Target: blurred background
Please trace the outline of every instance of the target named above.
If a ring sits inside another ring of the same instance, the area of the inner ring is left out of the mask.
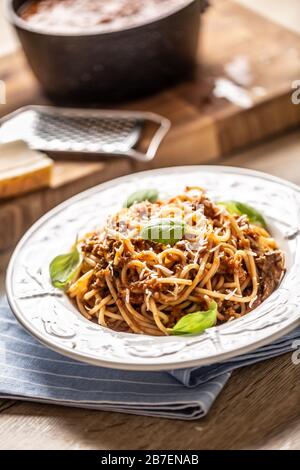
[[[236,2],[254,10],[279,23],[295,31],[300,32],[300,2],[297,0],[286,0],[283,2],[280,0],[235,0]],[[0,54],[3,55],[13,51],[14,49],[18,47],[18,42],[12,30],[4,16],[4,6],[5,0],[0,0]]]

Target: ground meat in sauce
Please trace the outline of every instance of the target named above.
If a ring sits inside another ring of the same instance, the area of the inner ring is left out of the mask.
[[[253,303],[252,308],[253,309],[259,305],[276,289],[280,282],[283,274],[285,270],[284,265],[284,254],[278,250],[271,253],[267,253],[257,258],[256,263],[257,268],[258,272],[258,278],[259,286],[257,300]]]
[[[124,244],[122,255],[118,257],[117,263],[114,263],[114,258],[122,243],[109,235],[104,240],[96,233],[83,242],[82,251],[96,256],[99,261],[96,268],[100,270],[92,281],[93,287],[102,289],[106,287],[102,277],[108,276],[119,283],[122,269],[131,257],[130,244],[134,246],[136,258],[148,262],[146,251],[150,252],[148,261],[152,262],[151,252],[159,254],[167,247],[163,244],[137,237],[130,240],[129,246]],[[244,314],[260,305],[274,290],[278,285],[284,272],[284,254],[279,250],[266,252],[260,244],[260,237],[248,220],[237,216],[236,221],[237,225],[243,229],[245,237],[241,239],[233,236],[231,240],[232,246],[238,249],[252,251],[255,257],[258,280],[258,292],[256,300],[247,305]],[[119,298],[125,301],[129,293],[131,305],[138,307],[143,301],[144,293],[150,291],[154,299],[158,299],[160,293],[169,295],[168,286],[157,282],[156,278],[144,274],[142,281],[137,273],[132,275],[130,282],[126,288],[119,288],[118,293]],[[233,280],[234,274],[238,276],[240,285],[247,281],[248,275],[247,268],[242,258],[234,259],[231,255],[223,252],[217,272]],[[218,319],[219,323],[241,316],[240,304],[229,299],[221,301],[217,299],[219,315]],[[219,207],[204,196],[195,205],[194,210],[198,207],[200,202],[203,206],[204,216],[212,222],[214,228],[220,227],[222,234],[221,212]],[[201,260],[207,251],[207,241],[197,253],[190,251],[188,240],[180,240],[173,246],[183,252],[187,263],[196,263],[201,264]],[[162,203],[159,200],[156,204],[144,203],[135,205],[132,209],[134,215],[138,220],[143,219],[143,223],[149,219],[149,207],[156,213]],[[172,260],[167,264],[174,276],[183,269],[184,265],[180,256],[174,255]],[[183,313],[178,307],[174,306],[168,313],[169,319],[169,326],[173,325],[182,317]],[[207,304],[201,294],[196,301],[198,309],[207,309]],[[204,276],[212,266],[213,253],[205,267]],[[243,293],[244,297],[252,293],[252,284],[250,283]],[[190,280],[194,277],[192,269],[189,273]],[[129,220],[128,230],[133,228]],[[212,291],[216,284],[212,283]],[[103,296],[107,295],[103,290]]]
[[[18,12],[22,19],[41,30],[56,32],[70,33],[87,31],[92,28],[101,31],[107,31],[121,29],[131,27],[144,22],[150,21],[170,11],[175,8],[185,4],[188,0],[29,0],[21,6]]]

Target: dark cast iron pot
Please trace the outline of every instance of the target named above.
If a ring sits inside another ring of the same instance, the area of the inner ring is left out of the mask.
[[[85,99],[103,102],[125,100],[156,91],[191,75],[195,67],[200,21],[200,13],[206,8],[207,0],[187,0],[183,6],[174,8],[166,15],[161,16],[152,21],[132,27],[111,32],[85,32],[73,34],[61,34],[38,30],[20,18],[17,13],[20,7],[26,0],[7,0],[7,11],[10,22],[14,25],[31,68],[47,94],[57,99],[80,101]]]

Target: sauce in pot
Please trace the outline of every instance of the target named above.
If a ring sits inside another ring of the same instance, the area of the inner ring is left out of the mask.
[[[89,30],[106,31],[112,31],[135,26],[153,20],[177,7],[183,6],[188,0],[29,0],[22,5],[18,12],[20,17],[34,27],[44,31],[63,33],[76,33],[89,32]]]

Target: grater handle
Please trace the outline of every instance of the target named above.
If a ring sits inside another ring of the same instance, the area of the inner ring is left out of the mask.
[[[32,136],[29,132],[29,137],[17,135],[18,138],[26,141],[31,148],[47,152],[54,152],[55,154],[66,153],[94,154],[104,156],[121,156],[128,157],[141,162],[147,162],[152,160],[155,156],[159,146],[171,127],[171,122],[166,118],[154,113],[146,111],[91,110],[87,109],[65,108],[59,108],[51,106],[35,105],[30,105],[19,109],[1,119],[0,120],[0,143],[3,136],[1,137],[2,124],[8,123],[12,119],[17,118],[27,112],[44,114],[47,116],[56,116],[70,118],[78,117],[87,118],[101,118],[106,119],[110,118],[121,119],[133,119],[142,123],[148,122],[154,124],[158,127],[152,136],[150,142],[146,151],[144,152],[137,149],[133,146],[121,152],[111,148],[111,144],[107,144],[104,152],[85,150],[87,149],[74,150],[50,147],[43,142],[36,143],[31,138]],[[14,135],[17,134],[14,125],[12,130]],[[24,128],[24,124],[21,128],[23,133]]]
[[[125,156],[127,156],[141,162],[145,162],[153,160],[162,141],[171,128],[171,124],[170,120],[157,114],[149,112],[145,112],[141,114],[145,120],[151,121],[159,126],[152,138],[148,146],[146,153],[141,152],[133,148],[126,152]]]

